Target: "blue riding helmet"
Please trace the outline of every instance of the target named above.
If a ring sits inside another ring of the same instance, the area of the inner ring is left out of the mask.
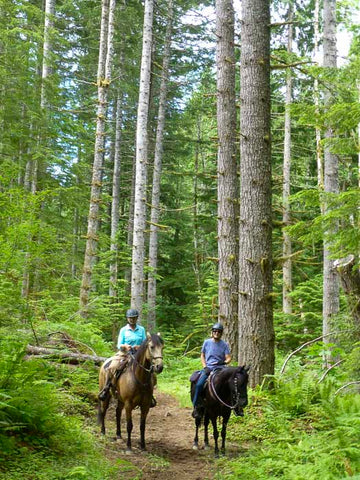
[[[139,314],[138,310],[134,309],[128,309],[126,312],[126,318],[137,317],[139,316]]]
[[[222,324],[218,322],[213,325],[211,330],[214,331],[214,330],[218,330],[222,332],[223,332],[224,328]]]

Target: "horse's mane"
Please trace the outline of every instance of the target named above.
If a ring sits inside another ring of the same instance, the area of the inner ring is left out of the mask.
[[[248,375],[246,368],[243,366],[233,366],[235,367],[230,366],[222,369],[215,374],[215,380],[214,378],[215,382],[217,377],[222,380],[228,380],[238,374],[242,374],[247,379]]]

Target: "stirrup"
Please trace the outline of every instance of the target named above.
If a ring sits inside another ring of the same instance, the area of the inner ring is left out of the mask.
[[[153,397],[152,397],[150,405],[150,408],[152,408],[156,406],[157,404],[157,402],[155,398]]]

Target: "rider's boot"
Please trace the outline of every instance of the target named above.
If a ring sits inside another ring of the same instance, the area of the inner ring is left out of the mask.
[[[109,394],[110,389],[112,386],[111,380],[108,380],[108,381],[104,387],[101,391],[98,396],[98,398],[102,401],[106,400]]]

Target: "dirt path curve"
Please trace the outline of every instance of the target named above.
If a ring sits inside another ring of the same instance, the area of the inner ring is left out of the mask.
[[[206,451],[202,449],[195,452],[192,448],[194,433],[194,422],[191,416],[191,408],[180,408],[175,398],[157,390],[156,395],[158,405],[149,412],[146,429],[146,440],[147,452],[141,452],[138,447],[139,439],[139,410],[134,410],[133,415],[134,428],[132,436],[133,448],[133,454],[125,454],[126,425],[122,418],[122,431],[123,439],[116,442],[113,440],[115,431],[115,411],[113,406],[109,408],[106,420],[107,431],[105,455],[113,461],[121,458],[125,463],[121,462],[120,467],[121,472],[118,478],[124,480],[211,480],[215,478],[216,464],[214,457],[212,435],[210,437],[212,448]],[[235,445],[228,444],[228,455],[233,456],[236,450]],[[201,429],[201,446],[203,438],[203,429]]]

